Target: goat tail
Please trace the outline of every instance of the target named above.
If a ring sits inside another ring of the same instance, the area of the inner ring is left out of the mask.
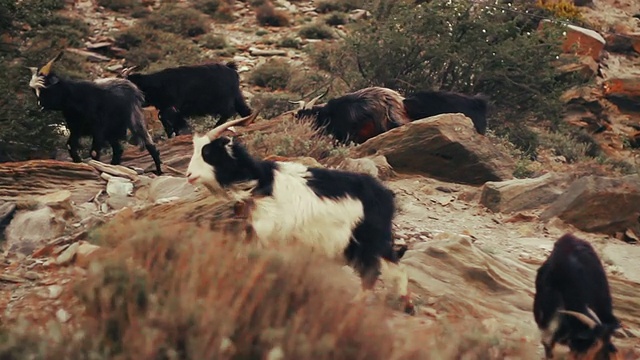
[[[144,95],[136,86],[135,97],[132,106],[129,127],[133,137],[138,144],[141,151],[145,149],[149,145],[154,145],[153,140],[146,126],[142,105],[144,102]]]
[[[234,100],[234,107],[236,111],[241,117],[245,117],[251,115],[252,111],[250,107],[247,104],[242,93],[242,91],[238,89],[236,96]]]

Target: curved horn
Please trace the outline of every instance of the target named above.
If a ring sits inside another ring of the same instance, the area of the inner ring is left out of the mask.
[[[589,307],[587,307],[587,311],[592,318],[597,322],[597,324],[601,325],[602,323],[601,321],[595,312]]]
[[[328,87],[325,92],[312,99],[307,103],[303,105],[302,109],[310,109],[315,103],[318,100],[324,96],[329,92],[329,87]]]
[[[121,76],[126,78],[128,76],[133,72],[133,70],[137,69],[139,67],[134,65],[135,66],[127,67],[129,68],[124,68],[121,72]]]
[[[212,141],[219,137],[224,131],[233,126],[241,124],[244,126],[246,126],[250,124],[256,119],[258,114],[261,111],[259,110],[246,117],[227,122],[211,130],[207,134],[208,138]]]
[[[62,51],[57,54],[57,55],[41,68],[39,72],[40,74],[45,76],[49,74],[53,65],[53,63],[57,61],[62,57],[63,53]]]
[[[591,329],[594,329],[598,324],[595,320],[586,315],[582,313],[573,311],[565,310],[559,310],[558,312],[574,316],[575,317],[586,325]]]

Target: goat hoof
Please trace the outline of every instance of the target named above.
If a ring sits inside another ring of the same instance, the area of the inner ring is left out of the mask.
[[[415,306],[412,301],[412,300],[407,297],[409,296],[402,296],[401,299],[404,304],[404,312],[412,316],[414,316],[416,315],[416,311]]]

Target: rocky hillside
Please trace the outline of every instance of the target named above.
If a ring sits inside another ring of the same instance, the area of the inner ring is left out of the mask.
[[[637,174],[623,176],[593,161],[571,163],[552,149],[544,149],[528,165],[533,177],[520,179],[513,176],[522,165],[511,145],[494,135],[478,136],[468,118],[451,113],[421,120],[378,136],[361,145],[335,148],[327,139],[286,113],[239,129],[239,137],[255,156],[367,172],[381,179],[395,192],[399,211],[393,225],[396,241],[410,246],[401,262],[407,267],[418,313],[412,317],[395,310],[396,304],[385,297],[391,285],[383,280],[367,304],[351,304],[360,282],[350,269],[311,256],[298,247],[258,251],[244,244],[245,219],[234,213],[231,200],[215,197],[186,183],[183,175],[191,155],[191,135],[157,141],[167,174],[150,176],[151,158],[131,145],[124,154],[122,167],[91,161],[75,165],[60,151],[58,159],[0,163],[0,228],[4,236],[0,270],[0,355],[23,359],[27,354],[42,358],[109,358],[116,353],[128,354],[124,358],[220,358],[291,358],[454,359],[541,359],[543,353],[532,312],[535,273],[559,237],[568,231],[590,241],[600,254],[611,283],[615,312],[624,326],[614,339],[625,359],[640,359],[640,264],[640,179]],[[571,69],[588,72],[595,82],[564,95],[571,109],[566,121],[593,131],[597,142],[611,158],[632,162],[636,152],[633,137],[640,129],[640,116],[637,107],[640,61],[638,43],[640,4],[631,0],[600,1],[579,10],[601,30],[604,44],[593,34],[575,28],[572,39],[595,39],[597,56],[592,56],[593,46],[579,57],[582,65]],[[278,2],[277,10],[287,14],[290,27],[258,26],[255,6],[241,1],[221,2],[209,24],[212,33],[225,36],[227,44],[207,51],[211,58],[235,60],[240,67],[244,90],[254,106],[267,94],[280,93],[251,82],[253,70],[274,57],[308,70],[299,76],[311,78],[314,71],[303,46],[313,40],[295,38],[306,22],[296,20],[323,18],[313,1]],[[84,48],[76,47],[68,51],[86,59],[86,73],[94,77],[112,76],[128,61],[114,34],[138,22],[132,10],[106,8],[93,1],[69,1],[62,13],[89,23],[92,32]],[[158,4],[144,2],[138,12],[155,12]],[[368,15],[358,8],[344,16],[355,19]],[[161,132],[153,111],[149,110],[149,121]],[[221,21],[227,5],[234,20]],[[291,38],[297,45],[283,48],[283,40]],[[177,6],[190,7],[193,3],[178,1]]]

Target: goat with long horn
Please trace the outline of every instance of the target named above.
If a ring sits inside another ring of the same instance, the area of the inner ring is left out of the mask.
[[[381,272],[392,276],[393,288],[402,301],[404,311],[414,313],[414,307],[409,294],[407,274],[398,262],[405,251],[395,249],[392,231],[392,221],[395,211],[393,193],[375,178],[369,175],[322,168],[308,167],[298,163],[266,161],[252,157],[238,140],[221,135],[232,126],[249,123],[253,118],[243,118],[218,126],[204,135],[193,137],[193,154],[186,174],[189,183],[204,186],[215,194],[222,193],[252,206],[240,207],[248,211],[240,211],[248,219],[259,246],[269,246],[274,243],[300,242],[327,256],[352,265],[361,277],[363,290],[372,290]]]
[[[602,360],[618,359],[618,351],[611,341],[611,336],[621,325],[612,312],[612,302],[607,277],[601,262],[592,246],[586,241],[567,233],[557,240],[549,257],[538,270],[535,283],[536,291],[533,307],[534,318],[541,331],[546,358],[551,360],[555,344],[567,345],[573,357],[577,359]]]

